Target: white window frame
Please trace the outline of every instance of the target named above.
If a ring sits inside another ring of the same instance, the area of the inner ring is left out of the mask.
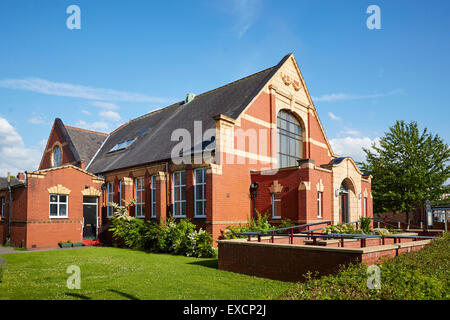
[[[135,178],[135,197],[136,201],[135,208],[135,217],[138,218],[145,218],[145,181],[144,177],[138,177],[140,178]],[[138,202],[138,193],[140,193],[141,202]],[[142,209],[140,210],[141,214],[139,215],[137,214],[138,210],[138,208]],[[140,189],[138,189],[138,184],[140,187]]]
[[[197,218],[206,218],[206,211],[207,213],[206,204],[206,168],[199,168],[194,170],[194,217]],[[199,186],[203,186],[203,192],[202,197],[201,199],[197,199],[197,189]],[[204,213],[201,215],[197,215],[197,205],[200,204],[204,209]],[[202,172],[202,178],[203,182],[199,183],[197,181],[197,172]]]
[[[152,175],[151,178],[151,186],[150,190],[151,196],[151,216],[152,218],[156,218],[156,175]]]
[[[114,183],[112,182],[108,182],[107,185],[106,193],[107,211],[107,217],[112,217],[114,214],[114,207],[108,205],[108,203],[113,202],[114,202]]]
[[[69,199],[69,195],[63,194],[50,194],[49,197],[49,218],[52,219],[61,219],[68,218]],[[52,204],[57,206],[57,214],[56,216],[52,216],[51,213],[51,206]],[[66,205],[66,214],[64,215],[60,215],[59,210],[60,212],[60,205],[62,204]],[[60,200],[60,196],[64,196],[66,197],[66,201],[65,202],[61,202]],[[56,202],[52,202],[51,199],[52,196],[57,196],[57,200]]]
[[[4,219],[5,217],[5,208],[6,204],[5,197],[2,197],[1,200],[1,218]]]
[[[177,171],[179,172],[174,172],[172,175],[172,184],[173,190],[172,194],[173,212],[173,217],[176,218],[185,218],[186,216],[186,212],[183,214],[176,214],[176,212],[175,208],[180,208],[180,212],[181,212],[182,204],[184,203],[186,209],[186,184],[183,184],[177,185],[175,184],[176,180],[176,176],[179,175],[184,174],[185,180],[184,178],[185,182],[186,183],[186,176],[185,171]],[[175,189],[179,187],[179,199],[181,200],[175,200]],[[184,191],[184,196],[183,193],[183,189]],[[180,199],[184,198],[184,200]]]
[[[272,194],[272,219],[281,219],[281,215],[279,216],[275,215],[275,202],[281,202],[281,199],[276,199],[275,196],[277,194],[273,193]]]
[[[317,193],[317,199],[318,211],[317,218],[323,218],[323,200],[323,192],[319,191]]]

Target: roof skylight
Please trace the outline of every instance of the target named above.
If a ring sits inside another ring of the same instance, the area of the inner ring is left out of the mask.
[[[112,152],[126,149],[127,148],[137,139],[135,138],[118,143],[108,152]]]

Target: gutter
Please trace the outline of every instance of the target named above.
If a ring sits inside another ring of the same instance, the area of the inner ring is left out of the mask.
[[[12,210],[12,193],[10,179],[10,174],[8,171],[8,176],[7,181],[9,197],[8,214],[8,227],[7,242],[11,241],[10,240],[11,234],[11,228]]]

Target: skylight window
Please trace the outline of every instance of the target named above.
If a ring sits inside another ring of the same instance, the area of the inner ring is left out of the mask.
[[[112,152],[126,149],[127,148],[137,139],[135,138],[118,143],[108,152]]]

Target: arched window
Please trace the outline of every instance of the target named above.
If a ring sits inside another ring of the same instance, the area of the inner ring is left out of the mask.
[[[281,110],[278,114],[277,119],[278,150],[278,167],[281,168],[296,166],[298,165],[297,160],[301,159],[303,155],[302,148],[303,145],[302,140],[302,129],[300,124],[296,117],[291,113],[285,110]]]
[[[59,146],[56,146],[53,150],[53,154],[52,159],[53,167],[59,167],[61,164],[61,150]]]

